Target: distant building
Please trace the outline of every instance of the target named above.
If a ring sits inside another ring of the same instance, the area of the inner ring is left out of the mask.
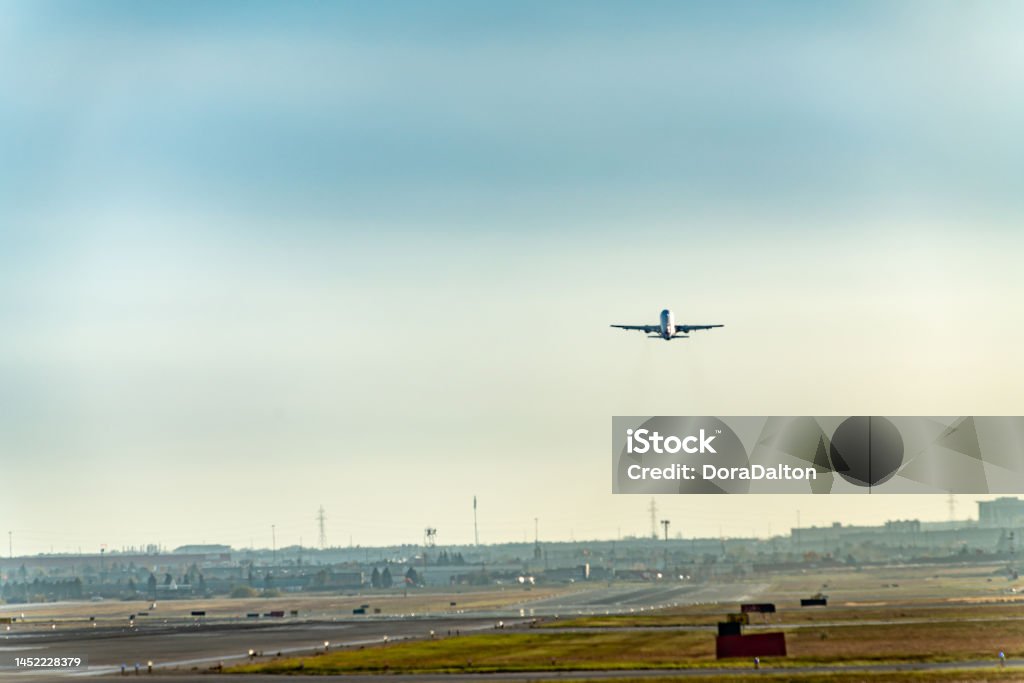
[[[884,526],[885,532],[898,533],[919,533],[921,530],[921,522],[918,520],[894,520],[885,522]]]
[[[230,553],[232,549],[231,546],[219,544],[196,544],[192,545],[186,545],[175,548],[172,552],[176,554],[219,554]]]
[[[978,501],[979,511],[979,526],[989,528],[1015,528],[1024,527],[1024,500],[1014,497],[1003,497],[992,501]]]

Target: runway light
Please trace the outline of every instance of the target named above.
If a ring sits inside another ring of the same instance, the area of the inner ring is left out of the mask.
[[[328,650],[330,642],[325,640],[323,643],[323,644],[325,651]]]

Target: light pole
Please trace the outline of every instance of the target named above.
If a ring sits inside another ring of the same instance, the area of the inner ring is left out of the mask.
[[[669,567],[668,548],[667,544],[668,538],[668,531],[670,523],[670,520],[666,519],[659,521],[663,527],[664,531],[664,539],[666,543],[664,550],[664,567],[665,573],[667,576]]]

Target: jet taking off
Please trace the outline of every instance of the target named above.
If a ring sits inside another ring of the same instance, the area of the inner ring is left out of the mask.
[[[660,313],[660,325],[610,325],[613,327],[628,330],[637,330],[648,334],[648,338],[661,338],[667,340],[678,338],[688,338],[689,331],[725,327],[721,324],[703,325],[694,325],[690,324],[676,325],[672,311],[667,308]]]

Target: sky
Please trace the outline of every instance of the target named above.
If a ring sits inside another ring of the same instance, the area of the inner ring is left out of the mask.
[[[317,541],[316,510],[324,505],[331,545],[418,543],[429,525],[440,544],[472,541],[472,496],[478,496],[481,542],[532,540],[535,517],[543,539],[602,538],[649,533],[648,498],[611,495],[609,435],[612,415],[1020,415],[1022,402],[1024,163],[1024,49],[1017,31],[1024,9],[1018,3],[884,2],[189,3],[0,2],[0,320],[0,531],[10,530],[15,554],[201,542],[264,546]],[[947,500],[940,496],[744,498],[661,496],[657,505],[683,536],[768,535],[802,524],[876,523],[895,518],[946,519]],[[653,323],[665,306],[682,322],[727,324],[678,345],[649,341],[607,325]],[[957,516],[976,515],[975,496],[959,496]]]

